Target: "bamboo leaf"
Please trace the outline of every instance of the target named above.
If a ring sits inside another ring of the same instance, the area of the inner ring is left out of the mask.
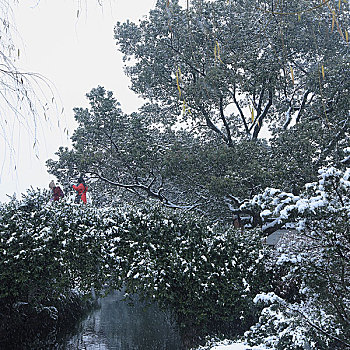
[[[347,43],[349,40],[349,35],[347,30],[345,30],[345,39]]]
[[[332,23],[331,32],[333,32],[335,21],[335,13],[336,12],[332,11]]]
[[[251,111],[251,118],[253,124],[255,119],[254,114],[254,110],[252,106]]]
[[[337,26],[337,30],[340,36],[345,40],[346,40],[343,34],[339,25],[338,21],[336,22]]]
[[[182,81],[182,73],[180,67],[178,67],[179,75],[179,80]]]
[[[221,63],[223,63],[223,60],[222,62],[221,57],[219,44],[217,41],[218,51],[218,57]]]
[[[290,66],[291,76],[291,78],[294,86],[294,72],[292,66]]]
[[[221,60],[220,53],[220,47],[218,41],[215,41],[214,52],[215,60],[217,59],[222,63],[224,62]]]
[[[181,89],[179,83],[179,78],[180,80],[179,73],[180,75],[179,71],[181,72],[179,68],[178,67],[178,72],[177,70],[176,74],[177,88],[179,93],[179,97],[181,97]]]
[[[322,63],[321,70],[323,79],[325,79],[325,73],[323,64]]]

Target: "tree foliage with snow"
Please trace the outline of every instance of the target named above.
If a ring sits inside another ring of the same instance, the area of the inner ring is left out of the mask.
[[[115,37],[126,62],[126,73],[131,79],[133,90],[149,101],[136,113],[125,116],[112,94],[99,87],[89,92],[90,109],[74,109],[79,126],[73,136],[73,149],[59,149],[59,161],[48,161],[49,171],[68,185],[78,173],[88,174],[92,188],[100,206],[128,202],[141,211],[129,211],[127,220],[115,214],[106,231],[110,238],[106,258],[109,281],[124,282],[129,290],[157,300],[163,306],[174,310],[180,325],[201,335],[212,333],[239,334],[254,322],[261,301],[268,301],[271,305],[263,309],[260,319],[246,335],[251,344],[263,343],[277,349],[341,349],[348,346],[349,330],[349,173],[346,153],[349,149],[349,47],[348,43],[349,7],[341,2],[338,10],[334,3],[302,0],[285,2],[245,1],[194,1],[185,9],[175,1],[159,1],[148,17],[136,24],[128,22],[116,24]],[[157,199],[168,207],[199,211],[217,222],[227,220],[233,213],[250,215],[252,227],[262,227],[265,235],[293,222],[299,232],[266,259],[256,229],[238,233],[227,227],[212,226],[192,214],[178,214],[147,205],[149,198]],[[263,125],[268,128],[272,136],[268,141],[263,140]]]
[[[83,294],[90,292],[91,286],[100,287],[102,282],[101,278],[102,270],[98,270],[101,260],[101,238],[104,234],[98,229],[101,225],[95,209],[76,206],[62,202],[50,202],[48,191],[40,192],[30,190],[22,200],[12,199],[9,203],[0,205],[0,263],[2,267],[0,273],[0,306],[1,310],[0,333],[1,344],[5,349],[18,342],[28,343],[40,336],[57,328],[58,324],[62,325],[76,319],[82,313],[80,300]]]
[[[97,87],[87,94],[90,104],[90,109],[75,108],[75,117],[79,125],[72,138],[73,149],[61,148],[57,151],[58,161],[49,160],[47,164],[50,172],[56,176],[65,187],[66,192],[72,191],[71,185],[81,173],[87,175],[91,182],[89,188],[97,205],[103,205],[125,201],[139,204],[150,198],[160,200],[165,206],[190,210],[198,210],[213,218],[230,221],[232,209],[244,213],[238,208],[243,201],[252,197],[268,186],[283,188],[296,194],[300,192],[306,182],[314,181],[317,167],[321,161],[322,149],[327,147],[315,124],[303,127],[297,126],[271,139],[269,144],[262,140],[242,140],[233,147],[228,147],[218,141],[195,137],[191,132],[184,130],[174,130],[164,127],[158,128],[144,111],[127,115],[123,113],[117,101],[110,92],[101,87]],[[331,155],[335,163],[340,165],[345,152],[338,150]],[[249,211],[245,213],[257,217],[257,212]],[[345,139],[339,144],[347,144]]]
[[[314,181],[317,168],[341,161],[343,147],[348,146],[349,132],[349,46],[344,36],[348,21],[348,7],[343,4],[337,9],[327,2],[323,5],[302,1],[272,4],[261,1],[193,1],[187,9],[180,7],[177,1],[159,1],[148,17],[137,24],[128,22],[116,24],[115,37],[119,48],[124,55],[127,75],[131,78],[133,91],[149,100],[137,113],[126,115],[121,111],[117,101],[110,93],[99,87],[88,93],[91,106],[90,110],[76,109],[75,113],[79,126],[73,137],[73,150],[59,149],[59,162],[49,161],[49,171],[57,176],[67,186],[78,173],[85,173],[95,182],[91,188],[99,204],[123,198],[138,203],[146,197],[156,198],[168,206],[200,210],[226,219],[245,199],[250,199],[266,187],[274,187],[298,194],[306,183]],[[273,135],[268,144],[263,139],[262,128],[264,124]],[[329,19],[330,9],[335,11],[333,27]]]
[[[297,230],[294,237],[290,236],[285,239],[271,260],[271,265],[275,271],[279,270],[284,284],[294,283],[296,290],[293,301],[282,295],[271,294],[259,296],[256,300],[268,301],[270,306],[264,309],[259,322],[251,331],[249,335],[254,342],[268,342],[277,349],[301,349],[307,347],[311,349],[342,349],[349,348],[350,326],[349,318],[350,308],[350,294],[349,290],[350,280],[350,234],[349,229],[350,207],[350,168],[342,170],[331,167],[319,170],[319,182],[307,184],[304,192],[298,196],[274,189],[266,189],[264,193],[252,199],[253,205],[260,207],[263,220],[275,224],[294,223]]]
[[[329,128],[333,129],[332,134],[348,130],[349,80],[349,47],[343,31],[349,26],[349,10],[347,5],[342,4],[341,10],[330,8],[338,13],[337,26],[343,37],[339,40],[339,33],[330,27],[328,6],[316,6],[315,12],[302,11],[320,4],[316,1],[293,1],[272,3],[268,1],[207,1],[203,0],[193,1],[185,10],[175,1],[158,1],[155,9],[150,12],[149,17],[136,24],[130,22],[118,23],[115,29],[115,37],[126,62],[126,73],[131,79],[133,90],[151,102],[147,107],[158,121],[173,124],[181,120],[191,124],[198,134],[210,132],[232,147],[237,139],[246,137],[255,139],[261,136],[262,127],[265,123],[272,130],[288,128],[292,120],[297,124],[316,119],[326,136]],[[287,15],[295,13],[300,15]]]
[[[87,96],[90,102],[90,109],[75,108],[75,117],[79,126],[72,136],[73,146],[71,150],[62,148],[58,151],[59,161],[48,160],[49,172],[56,176],[69,192],[70,185],[80,173],[86,174],[93,183],[90,187],[96,202],[101,205],[122,200],[136,202],[151,198],[159,200],[167,207],[204,210],[208,213],[224,212],[230,192],[242,198],[255,194],[270,183],[271,177],[264,162],[268,159],[269,146],[261,147],[260,141],[256,141],[257,145],[252,145],[248,142],[243,142],[234,149],[229,149],[218,141],[209,144],[186,131],[174,131],[169,128],[156,128],[143,111],[127,115],[122,112],[117,101],[110,92],[101,87],[92,90]],[[225,213],[229,217],[229,210]]]
[[[259,308],[252,301],[257,292],[268,291],[269,282],[264,263],[266,252],[262,246],[257,232],[249,232],[249,241],[247,235],[228,227],[212,224],[201,218],[165,210],[158,206],[137,210],[130,207],[98,209],[88,205],[77,205],[68,201],[50,202],[47,192],[30,191],[22,200],[14,200],[0,206],[0,263],[7,268],[0,270],[0,304],[3,311],[0,331],[4,340],[13,334],[15,319],[10,315],[18,315],[19,320],[27,320],[29,325],[41,315],[51,324],[65,316],[60,307],[72,290],[88,296],[93,286],[97,295],[103,288],[120,289],[123,285],[127,294],[136,293],[147,300],[156,301],[163,308],[171,311],[182,330],[183,336],[189,343],[210,332],[234,335],[240,334],[256,321]],[[8,316],[12,323],[6,322]]]

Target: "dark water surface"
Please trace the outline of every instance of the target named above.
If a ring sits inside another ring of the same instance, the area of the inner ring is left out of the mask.
[[[78,333],[63,344],[63,349],[92,350],[178,350],[182,349],[179,333],[175,323],[171,319],[169,315],[160,311],[156,305],[147,306],[136,299],[131,306],[128,302],[122,300],[123,296],[123,292],[115,292],[99,301],[100,307],[91,313],[82,323]]]

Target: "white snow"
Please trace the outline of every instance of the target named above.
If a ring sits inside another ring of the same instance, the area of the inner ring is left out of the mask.
[[[260,213],[261,218],[262,217],[263,219],[263,217],[271,215],[272,213],[270,210],[266,209],[264,210]]]
[[[233,343],[235,344],[228,345],[216,346],[211,349],[212,350],[246,350],[248,346],[243,343]]]
[[[220,345],[212,347],[211,350],[272,350],[274,349],[269,349],[265,347],[259,346],[250,346],[244,343],[238,342],[227,345]]]
[[[256,303],[260,302],[269,303],[273,303],[277,301],[277,302],[283,300],[275,294],[276,293],[270,292],[268,293],[263,293],[259,294],[254,298],[253,302]]]

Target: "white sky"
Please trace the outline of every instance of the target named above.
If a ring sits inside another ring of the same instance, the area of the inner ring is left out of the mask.
[[[87,107],[85,94],[98,85],[102,85],[108,90],[112,90],[125,112],[129,113],[136,110],[143,103],[128,89],[129,81],[124,75],[122,57],[118,52],[113,37],[113,28],[116,22],[128,19],[135,21],[148,14],[149,10],[155,6],[157,0],[103,0],[103,9],[99,6],[97,0],[23,0],[14,8],[16,25],[22,41],[18,65],[28,71],[40,73],[52,82],[57,90],[56,97],[64,108],[64,113],[61,118],[61,128],[57,127],[57,116],[52,109],[49,122],[38,122],[38,159],[33,149],[33,138],[28,135],[18,123],[14,123],[14,132],[10,138],[16,153],[11,152],[0,145],[0,202],[8,200],[6,194],[11,195],[15,192],[18,196],[32,186],[46,189],[52,177],[46,172],[45,161],[50,158],[55,158],[54,154],[61,145],[69,145],[69,140],[64,136],[63,129],[66,125],[71,134],[76,126],[73,116],[73,107]]]

